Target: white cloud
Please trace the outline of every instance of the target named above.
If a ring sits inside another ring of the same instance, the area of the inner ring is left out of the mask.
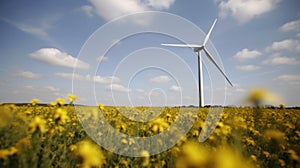
[[[283,31],[284,32],[295,31],[299,31],[300,29],[300,20],[296,20],[294,21],[293,21],[286,23],[279,28],[279,30]]]
[[[104,56],[99,56],[97,59],[98,62],[107,61],[108,59],[108,57]]]
[[[90,80],[89,76],[85,76],[77,74],[73,73],[75,74],[71,73],[56,73],[55,75],[60,77],[68,79],[81,80]]]
[[[35,60],[46,63],[52,65],[64,67],[69,68],[90,69],[90,65],[66,53],[54,48],[43,48],[29,54],[29,57]]]
[[[37,79],[43,77],[39,74],[38,74],[28,71],[17,71],[19,72],[15,73],[16,76],[25,77],[23,78]]]
[[[69,73],[56,73],[55,75],[63,78],[76,80],[85,81],[83,80],[88,81],[93,81],[97,83],[105,84],[112,83],[117,83],[121,81],[118,77],[112,76],[95,76],[92,78],[89,74],[84,76],[84,75]]]
[[[140,93],[144,93],[146,91],[142,89],[135,89],[136,92]]]
[[[109,0],[111,1],[103,0],[90,0],[90,1],[95,8],[98,15],[102,17],[107,20],[110,20],[119,17],[123,15],[139,12],[141,12],[146,10],[148,9],[139,2],[141,1],[133,0],[121,0],[123,1],[117,0]]]
[[[279,81],[288,82],[300,81],[300,75],[295,75],[285,74],[287,75],[283,75],[279,76],[273,80]]]
[[[129,92],[132,90],[128,88],[127,88],[122,85],[118,84],[111,84],[105,88],[112,91],[121,92]]]
[[[299,40],[287,39],[285,40],[280,41],[276,42],[273,42],[272,45],[267,47],[266,50],[268,52],[283,50],[286,50],[296,52],[300,52],[300,42]]]
[[[174,4],[175,0],[148,0],[148,5],[154,8],[155,9],[169,9],[172,4]]]
[[[53,42],[49,35],[46,31],[49,27],[47,24],[42,24],[44,25],[40,27],[36,26],[28,25],[16,22],[5,18],[1,18],[1,19],[17,28],[18,29],[22,31],[33,35],[36,36],[41,39],[46,41]]]
[[[237,69],[245,71],[252,71],[260,69],[260,67],[259,66],[251,65],[244,65],[242,66],[237,66]]]
[[[244,23],[248,22],[254,18],[271,11],[276,8],[278,4],[281,0],[227,0],[219,3],[220,13],[219,11],[219,16],[224,18],[228,16],[229,15],[235,18],[238,22],[243,23]]]
[[[52,92],[59,92],[60,90],[60,88],[58,88],[51,86],[48,86],[44,87],[44,88]]]
[[[83,5],[85,6],[81,6],[80,10],[81,9],[84,13],[90,17],[94,16],[93,15],[93,7],[89,5]]]
[[[150,79],[150,82],[157,83],[166,83],[172,80],[171,79],[169,76],[162,76],[164,75],[156,77]]]
[[[19,25],[18,28],[23,31],[34,35],[46,40],[50,39],[49,35],[48,34],[43,28],[39,28],[25,25]]]
[[[37,92],[49,92],[58,94],[61,90],[59,90],[61,89],[53,86],[44,86],[46,87],[34,86],[28,85],[23,87],[29,91],[31,90]]]
[[[173,85],[168,89],[171,91],[176,92],[180,92],[181,91],[181,87],[174,85]]]
[[[100,83],[106,84],[109,83],[115,83],[120,82],[120,79],[118,77],[112,76],[102,76],[104,77],[100,76],[95,76],[94,79],[95,82]]]
[[[239,83],[234,83],[233,86],[235,87],[231,88],[234,90],[232,91],[241,92],[239,93],[244,92],[247,91],[243,88],[242,87]],[[229,88],[225,88],[223,89],[227,89]],[[229,89],[229,91],[230,91],[230,90]]]
[[[11,93],[13,94],[17,94],[19,97],[16,98],[17,101],[22,102],[27,102],[32,99],[34,98],[38,98],[42,103],[49,103],[49,102],[54,100],[58,97],[62,97],[66,96],[66,93],[63,93],[60,88],[59,88],[52,86],[39,86],[25,85],[27,86],[15,87],[14,88],[14,92]],[[24,101],[25,100],[27,101]]]
[[[277,53],[275,54],[274,54],[266,60],[262,62],[264,63],[262,64],[278,65],[288,64],[291,65],[299,64],[299,62],[296,58],[281,56],[281,55]]]
[[[245,92],[246,90],[242,88],[238,88],[234,91],[239,92]]]
[[[247,60],[256,58],[262,55],[262,53],[258,51],[254,50],[250,51],[246,48],[243,49],[243,50],[236,53],[233,57],[235,59],[239,61],[245,61]]]
[[[297,87],[299,90],[300,86],[300,75],[284,74],[285,75],[281,75],[273,79],[275,81],[277,82],[275,83],[287,84],[291,86]],[[292,94],[291,92],[289,95],[289,97],[291,93]],[[289,87],[288,85],[287,87]]]
[[[116,18],[124,15],[151,10],[156,10],[169,9],[171,5],[176,1],[174,0],[143,0],[145,1],[137,0],[108,0],[89,0],[94,7],[96,13],[103,18],[107,20],[115,19]]]

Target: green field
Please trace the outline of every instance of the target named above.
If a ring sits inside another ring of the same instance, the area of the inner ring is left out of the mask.
[[[71,167],[221,167],[300,167],[300,140],[300,109],[276,108],[272,109],[262,108],[224,108],[221,119],[212,135],[203,143],[198,143],[198,137],[210,108],[199,108],[195,124],[184,137],[171,148],[157,155],[149,156],[148,150],[142,152],[143,157],[127,157],[115,154],[100,147],[91,140],[79,122],[73,104],[65,105],[59,102],[46,105],[40,105],[33,101],[31,104],[16,105],[12,104],[0,104],[0,167]],[[128,135],[146,137],[165,131],[177,118],[180,107],[173,107],[163,108],[163,112],[154,120],[147,122],[136,122],[124,116],[118,111],[119,107],[109,107],[101,105],[97,107],[79,106],[79,108],[84,115],[83,119],[90,119],[93,127],[93,122],[97,123],[100,111],[113,127],[119,131]],[[124,150],[135,142],[131,139],[114,139],[124,146]],[[137,109],[144,112],[149,107],[131,107],[127,109]],[[189,118],[189,111],[196,108],[181,108]],[[107,134],[104,129],[97,129],[97,135]]]

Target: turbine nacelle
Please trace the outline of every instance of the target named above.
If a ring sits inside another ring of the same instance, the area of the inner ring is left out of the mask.
[[[195,47],[193,48],[194,50],[194,52],[198,53],[199,52],[205,47],[203,46],[199,47]]]

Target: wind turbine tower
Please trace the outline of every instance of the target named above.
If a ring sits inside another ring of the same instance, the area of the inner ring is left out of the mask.
[[[212,31],[217,21],[217,19],[215,19],[207,35],[206,36],[202,45],[194,44],[160,44],[164,46],[179,47],[186,47],[191,48],[197,53],[198,59],[198,80],[199,98],[199,107],[204,107],[204,99],[203,80],[202,61],[202,59],[201,51],[204,51],[205,54],[209,59],[216,67],[225,78],[231,86],[233,86],[230,80],[218,65],[212,56],[206,48],[205,46],[208,41]]]

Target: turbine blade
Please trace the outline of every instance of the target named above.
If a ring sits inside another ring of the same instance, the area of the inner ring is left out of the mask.
[[[217,19],[215,19],[208,33],[205,38],[204,43],[203,41],[203,45],[204,47],[209,39],[211,33],[217,21]]]
[[[180,47],[195,48],[200,48],[201,46],[202,45],[190,44],[162,44],[160,45],[167,46],[176,47]]]
[[[207,56],[211,61],[217,68],[225,78],[232,87],[233,87],[233,85],[229,79],[218,65],[211,55],[206,49],[205,46],[203,49],[205,53]]]

